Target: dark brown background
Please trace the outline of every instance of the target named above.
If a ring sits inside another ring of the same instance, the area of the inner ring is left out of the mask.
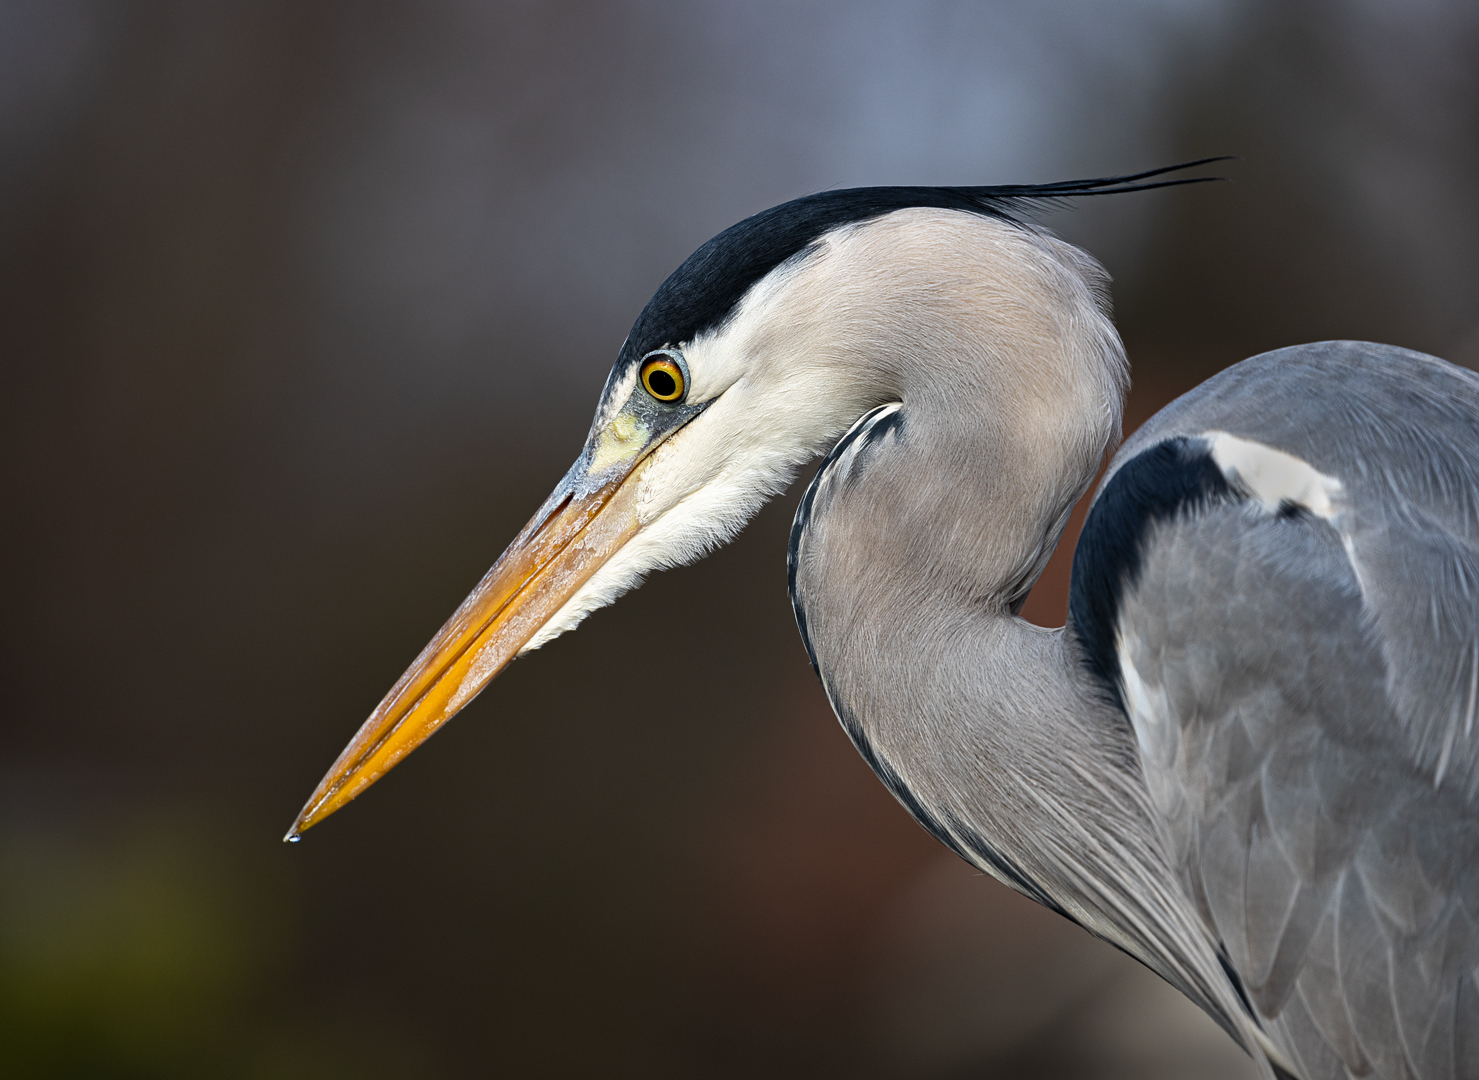
[[[965,868],[908,821],[842,738],[807,668],[786,601],[782,559],[794,490],[723,553],[666,575],[513,669],[413,761],[294,848],[277,841],[304,797],[370,708],[519,527],[578,450],[608,364],[649,292],[694,246],[742,216],[807,191],[852,184],[1029,182],[1128,171],[1211,153],[1240,153],[1229,184],[1109,199],[1048,222],[1108,265],[1137,378],[1131,421],[1223,365],[1264,348],[1333,336],[1385,340],[1471,362],[1479,360],[1479,8],[1468,0],[902,3],[100,3],[0,2],[0,461],[3,465],[3,732],[0,736],[0,1072],[17,1077],[457,1078],[489,1076],[1246,1077],[1246,1065],[1210,1024],[1130,962]],[[1057,563],[1031,600],[1038,621],[1059,622],[1067,584]]]

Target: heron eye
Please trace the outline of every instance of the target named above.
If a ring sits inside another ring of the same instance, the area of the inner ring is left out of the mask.
[[[684,395],[685,383],[682,369],[673,360],[661,355],[648,360],[641,367],[640,377],[642,384],[653,397],[664,402],[676,401]]]

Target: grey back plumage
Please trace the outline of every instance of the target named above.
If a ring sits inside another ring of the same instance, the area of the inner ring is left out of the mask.
[[[1470,797],[1479,794],[1479,733],[1474,724],[1479,675],[1479,375],[1432,357],[1397,348],[1353,342],[1330,342],[1275,351],[1237,365],[1177,400],[1126,442],[1112,469],[1154,443],[1174,435],[1222,429],[1288,452],[1342,483],[1346,495],[1338,530],[1361,586],[1363,603],[1388,670],[1388,688],[1410,758],[1440,783],[1458,784]]]
[[[1116,632],[1135,692],[1129,696],[1150,789],[1184,886],[1237,973],[1260,1022],[1306,1077],[1479,1077],[1479,807],[1475,803],[1474,683],[1479,621],[1479,513],[1479,377],[1432,358],[1380,345],[1326,343],[1257,356],[1206,383],[1159,414],[1128,442],[1113,463],[1117,472],[1165,441],[1223,431],[1289,453],[1340,483],[1341,496],[1328,518],[1302,512],[1271,513],[1240,498],[1212,500],[1149,529],[1139,579],[1126,590]]]

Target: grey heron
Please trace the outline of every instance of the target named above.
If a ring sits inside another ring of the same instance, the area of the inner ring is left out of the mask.
[[[368,719],[301,811],[289,840],[354,798],[472,699],[513,658],[565,632],[658,569],[693,561],[728,539],[811,458],[826,454],[796,513],[789,554],[790,591],[804,644],[838,718],[875,773],[921,825],[968,862],[1138,958],[1208,1012],[1271,1077],[1479,1078],[1479,420],[1479,376],[1418,352],[1350,341],[1302,345],[1246,359],[1169,405],[1118,448],[1099,487],[1074,556],[1068,625],[1044,631],[1016,614],[1119,432],[1128,365],[1108,311],[1106,275],[1092,258],[1028,221],[1035,201],[1167,184],[1158,170],[1131,176],[1028,187],[850,189],[817,193],[756,214],[705,243],[660,286],[621,346],[580,457],[517,538]]]

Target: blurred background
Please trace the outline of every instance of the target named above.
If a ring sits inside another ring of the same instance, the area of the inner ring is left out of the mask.
[[[512,669],[409,764],[292,848],[278,838],[358,724],[535,508],[578,450],[607,369],[636,313],[663,277],[704,239],[755,210],[833,185],[1034,182],[1133,171],[1209,154],[1243,155],[1219,169],[1236,182],[1106,199],[1044,220],[1107,264],[1136,379],[1129,425],[1221,367],[1262,349],[1322,338],[1370,338],[1479,363],[1479,6],[1468,0],[1008,0],[956,2],[101,3],[0,1],[0,596],[0,1072],[13,1077],[159,1078],[766,1077],[1252,1077],[1241,1056],[1208,1021],[1132,962],[953,859],[912,823],[867,771],[832,719],[795,635],[782,566],[795,488],[713,558],[667,574]],[[1061,625],[1067,560],[1059,559],[1031,598],[1031,617]],[[671,659],[663,692],[632,696],[633,670],[658,651]]]

